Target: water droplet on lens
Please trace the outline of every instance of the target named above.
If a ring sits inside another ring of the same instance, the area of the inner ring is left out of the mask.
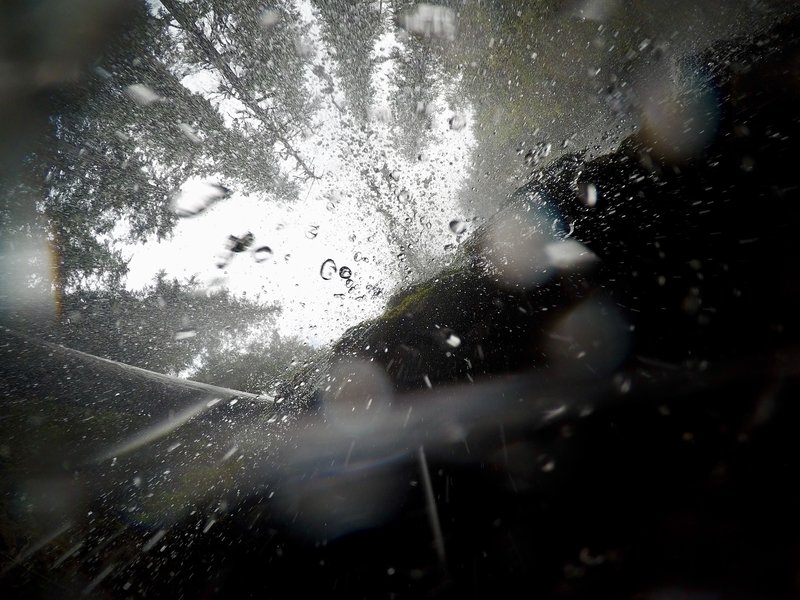
[[[457,336],[454,334],[450,334],[448,338],[445,341],[448,345],[454,348],[457,348],[461,343],[461,339]]]
[[[598,197],[596,186],[592,183],[579,183],[579,195],[584,204],[588,207],[592,207],[596,206]]]
[[[380,123],[387,124],[391,122],[392,118],[391,109],[387,106],[382,106],[374,108],[370,111],[370,115],[372,119]]]
[[[328,280],[332,279],[337,272],[337,267],[335,263],[332,259],[326,259],[322,264],[320,271],[320,275],[324,280]]]
[[[466,230],[467,226],[463,221],[457,219],[453,220],[449,223],[450,230],[457,235],[463,234]]]
[[[451,8],[424,3],[420,3],[399,15],[398,24],[409,34],[427,38],[433,38],[450,41],[456,40],[456,12]]]
[[[262,12],[260,16],[260,22],[261,26],[265,29],[270,29],[279,22],[280,18],[280,13],[275,10],[267,9]]]
[[[294,41],[295,50],[298,56],[306,59],[311,57],[314,53],[314,48],[311,42],[308,38],[304,37],[297,37]]]
[[[141,106],[147,106],[161,99],[161,97],[150,88],[143,84],[133,84],[126,87],[126,94],[137,104]]]
[[[199,214],[218,201],[230,196],[231,190],[224,186],[217,183],[189,181],[182,186],[180,191],[172,198],[171,207],[173,211],[177,216],[182,218],[189,217]]]
[[[222,269],[226,267],[229,263],[232,255],[228,254],[229,255],[218,257],[215,264],[217,268]]]
[[[458,131],[462,129],[466,126],[466,120],[464,116],[457,113],[448,120],[448,122],[451,130]]]
[[[350,268],[346,266],[342,266],[339,271],[339,276],[344,279],[350,279],[352,275],[352,272]]]
[[[227,249],[234,253],[241,253],[250,247],[254,240],[254,235],[250,232],[248,232],[241,237],[231,235],[228,236]]]
[[[538,165],[539,163],[551,153],[552,148],[552,144],[543,142],[537,142],[530,151],[527,152],[524,158],[527,165],[532,166]]]
[[[201,139],[190,125],[186,123],[179,123],[178,126],[181,132],[187,139],[196,144],[202,143],[202,139]]]
[[[272,257],[273,252],[270,247],[266,246],[262,246],[254,251],[254,257],[256,262],[260,263],[265,261]]]

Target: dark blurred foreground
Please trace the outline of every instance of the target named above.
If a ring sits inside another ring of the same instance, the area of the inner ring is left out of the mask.
[[[792,20],[759,37],[722,44],[683,66],[692,74],[683,93],[642,99],[643,128],[615,153],[587,162],[578,156],[566,157],[535,177],[470,243],[459,266],[397,297],[384,316],[347,333],[326,364],[316,364],[273,399],[184,383],[44,344],[13,331],[2,330],[0,454],[3,565],[0,580],[5,597],[72,597],[80,595],[205,597],[219,594],[276,597],[313,593],[346,597],[454,597],[495,595],[564,598],[793,598],[800,595],[799,498],[794,479],[798,469],[798,261],[800,27]]]

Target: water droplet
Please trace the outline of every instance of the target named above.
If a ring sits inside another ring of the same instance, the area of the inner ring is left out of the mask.
[[[306,233],[305,235],[307,239],[314,239],[318,236],[319,226],[317,225],[312,225]]]
[[[256,262],[260,263],[265,261],[272,257],[273,253],[270,247],[266,246],[262,246],[254,251],[254,257]]]
[[[350,279],[352,275],[352,272],[350,268],[346,266],[342,266],[339,271],[339,276],[344,279]]]
[[[579,557],[580,561],[588,566],[597,566],[603,564],[605,561],[605,556],[601,554],[594,556],[591,553],[589,547],[585,547],[579,552]]]
[[[336,275],[337,271],[337,267],[335,263],[332,259],[326,259],[322,264],[320,271],[320,276],[325,280],[330,280]]]
[[[311,42],[307,38],[303,37],[297,37],[294,41],[295,50],[298,56],[302,58],[310,58],[314,53],[314,48]]]
[[[182,340],[192,338],[196,336],[197,334],[196,330],[192,329],[182,329],[184,330],[179,330],[175,333],[174,338],[176,340]]]
[[[525,163],[529,166],[534,166],[538,164],[551,153],[552,147],[552,143],[542,142],[538,142],[525,154]]]
[[[391,122],[392,118],[392,114],[390,108],[387,106],[381,106],[375,108],[371,110],[371,118],[376,121],[380,123],[387,124]]]
[[[630,378],[621,373],[614,376],[613,382],[620,394],[626,394],[630,392],[632,386],[632,382]]]
[[[701,298],[694,294],[690,293],[685,297],[683,301],[682,306],[683,311],[687,313],[692,315],[696,314],[699,310],[702,303]]]
[[[593,183],[581,182],[578,189],[580,198],[587,207],[592,207],[596,206],[598,197],[596,186]]]
[[[548,409],[543,412],[543,419],[547,421],[551,420],[556,419],[566,414],[567,410],[567,405],[561,405],[554,408]]]
[[[462,115],[456,112],[448,121],[451,130],[458,131],[462,130],[466,125],[466,118]]]
[[[217,183],[191,181],[185,183],[181,188],[180,192],[174,196],[171,206],[174,213],[179,217],[190,217],[199,214],[221,199],[227,198],[231,194],[231,190],[224,186]]]
[[[238,237],[234,235],[229,235],[226,246],[229,251],[235,253],[240,253],[248,249],[254,241],[254,235],[250,232],[248,232],[241,237]]]
[[[461,235],[466,231],[467,227],[466,223],[460,220],[457,219],[450,221],[449,226],[452,232],[457,235]]]
[[[188,139],[192,142],[198,144],[202,143],[202,140],[197,134],[191,126],[186,123],[179,123],[178,126],[182,134]]]
[[[134,102],[140,106],[147,106],[161,99],[161,97],[150,88],[143,84],[134,84],[126,87],[126,93]]]
[[[262,27],[267,30],[271,28],[275,25],[280,21],[280,14],[277,10],[267,9],[262,12],[260,16],[260,23]]]
[[[167,532],[165,529],[161,529],[152,536],[149,539],[142,547],[142,552],[147,552],[156,546],[157,543],[165,536]]]
[[[425,3],[420,3],[400,16],[399,25],[409,33],[428,38],[436,38],[451,41],[455,39],[456,28],[455,21],[455,13],[451,8]]]
[[[598,261],[598,257],[592,251],[582,244],[574,240],[569,239],[546,244],[544,251],[548,264],[559,269],[574,269],[587,266]]]

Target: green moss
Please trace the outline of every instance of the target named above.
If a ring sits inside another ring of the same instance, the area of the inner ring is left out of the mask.
[[[413,287],[392,301],[386,311],[380,316],[378,320],[383,321],[390,321],[399,318],[422,304],[430,295],[435,285],[429,281]]]

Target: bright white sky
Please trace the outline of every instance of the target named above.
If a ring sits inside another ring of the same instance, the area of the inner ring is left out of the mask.
[[[390,135],[393,120],[376,124],[377,134],[366,142],[364,133],[345,128],[339,112],[327,97],[314,118],[313,132],[295,145],[322,179],[305,183],[294,205],[273,197],[249,196],[238,192],[194,217],[181,219],[169,240],[124,247],[131,259],[127,286],[138,289],[148,284],[160,268],[180,280],[195,275],[211,289],[222,285],[232,292],[267,302],[279,302],[283,310],[277,326],[281,334],[298,336],[317,346],[331,342],[349,327],[380,312],[394,289],[401,283],[402,264],[397,257],[398,250],[387,241],[387,228],[401,226],[407,216],[414,222],[398,236],[431,259],[443,259],[447,253],[443,247],[456,241],[448,222],[469,217],[460,213],[456,196],[466,176],[474,143],[472,114],[465,113],[466,127],[452,132],[447,121],[454,114],[445,101],[449,81],[441,81],[433,108],[433,140],[423,161],[407,162],[392,146]],[[411,196],[402,203],[387,191],[385,201],[401,219],[392,225],[377,211],[374,202],[358,202],[356,198],[366,196],[368,189],[360,173],[362,167],[381,168],[386,164],[397,173],[399,186],[407,188]],[[335,71],[320,36],[318,21],[308,0],[299,0],[298,8],[310,27],[308,40],[316,50],[304,76],[309,92],[320,96],[323,84],[310,70],[320,63],[336,82]],[[254,249],[267,244],[274,252],[269,260],[257,263],[252,253],[237,254],[224,271],[215,266],[228,234],[241,235],[248,231],[255,235]],[[385,118],[394,89],[394,60],[380,62],[373,76],[376,116]],[[181,81],[189,89],[210,98],[219,83],[215,73],[200,70]],[[320,277],[321,264],[328,258],[351,269],[356,286],[351,292],[339,276],[327,281]],[[373,50],[374,56],[389,57],[392,48],[401,47],[394,24],[388,24],[386,33],[378,39]],[[214,102],[226,120],[243,108],[238,102]],[[337,102],[341,107],[346,101],[335,84]],[[380,296],[373,296],[367,286],[384,290]],[[295,165],[291,158],[282,168],[290,171]],[[356,252],[367,258],[368,262],[353,260]],[[316,225],[318,234],[311,240],[308,232]],[[430,222],[430,229],[420,224],[420,220]],[[427,188],[420,183],[430,177]],[[360,145],[351,140],[360,135]],[[187,190],[197,183],[187,181]]]

